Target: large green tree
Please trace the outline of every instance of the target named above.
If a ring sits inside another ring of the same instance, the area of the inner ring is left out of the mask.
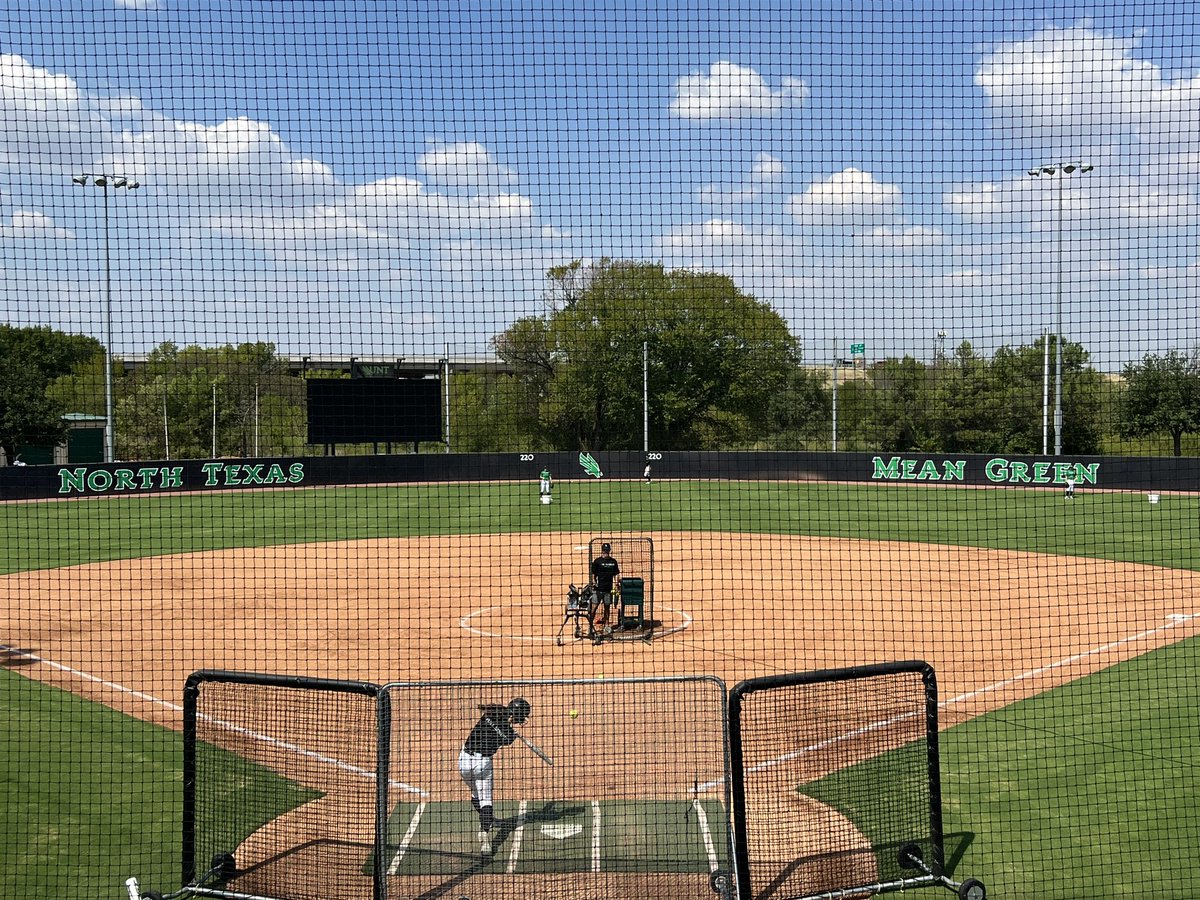
[[[212,455],[214,442],[217,454],[242,456],[286,454],[300,451],[304,434],[303,381],[289,374],[286,362],[278,356],[272,344],[259,342],[207,348],[195,346],[181,348],[167,342],[152,350],[143,366],[126,376],[116,411],[124,458],[160,458],[168,454],[173,458],[203,458]],[[217,430],[214,435],[214,393]]]
[[[548,272],[548,313],[520,319],[493,340],[497,353],[514,367],[522,391],[516,415],[532,445],[599,450],[640,448],[643,434],[643,346],[648,346],[649,424],[651,445],[663,450],[745,447],[761,437],[770,421],[770,397],[785,388],[798,359],[797,346],[782,318],[765,303],[741,292],[727,275],[687,270],[667,270],[659,263],[604,260],[589,265],[578,261]]]
[[[49,390],[54,381],[97,357],[103,358],[103,347],[96,339],[87,336],[66,334],[48,327],[19,327],[0,324],[0,445],[7,460],[14,460],[19,446],[26,444],[54,444],[66,439],[66,425],[62,417],[66,412],[79,411],[68,409]]]
[[[765,450],[804,450],[827,449],[831,434],[830,424],[832,401],[831,391],[827,388],[823,372],[796,365],[789,373],[783,388],[768,397],[768,430],[761,443]]]
[[[1126,365],[1122,373],[1127,386],[1120,405],[1120,433],[1128,439],[1157,434],[1169,434],[1172,439],[1174,456],[1182,456],[1182,434],[1200,431],[1200,361],[1173,350],[1163,355],[1147,354],[1140,363]]]

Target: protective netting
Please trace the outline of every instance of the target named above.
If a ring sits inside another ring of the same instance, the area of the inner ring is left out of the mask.
[[[939,673],[948,871],[980,877],[994,896],[1200,896],[1193,738],[1200,728],[1196,680],[1200,535],[1197,10],[1183,2],[913,4],[536,0],[490,4],[393,0],[258,3],[97,0],[73,6],[8,0],[0,12],[0,502],[0,896],[120,896],[127,877],[164,893],[181,887],[183,683],[192,671],[217,668],[374,683],[714,676],[729,684],[765,675],[923,658]],[[653,541],[652,628],[577,641],[566,598],[600,539]],[[645,881],[640,894],[670,897],[672,883]]]
[[[388,818],[388,896],[438,896],[455,889],[467,896],[574,898],[609,896],[713,897],[710,885],[714,872],[729,872],[731,864],[725,742],[725,687],[713,679],[630,680],[610,677],[585,681],[406,684],[387,688],[392,709],[391,780],[409,785]],[[494,823],[485,834],[474,802],[490,808]],[[508,710],[524,700],[527,718],[510,718]]]
[[[917,879],[943,875],[944,854],[940,778],[936,746],[936,690],[932,674],[912,665],[883,671],[839,670],[813,680],[789,680],[786,676],[751,680],[736,688],[731,733],[735,748],[735,793],[745,865],[740,869],[753,895],[816,896],[867,885],[885,892],[921,887]],[[901,848],[914,853],[927,865],[925,873],[899,862]]]
[[[373,898],[371,860],[381,844],[379,773],[386,773],[386,753],[379,750],[386,743],[390,718],[376,691],[351,683],[341,684],[297,679],[276,681],[264,678],[247,681],[215,674],[194,678],[185,738],[184,883],[225,895],[248,894],[291,900],[318,900],[331,896]]]

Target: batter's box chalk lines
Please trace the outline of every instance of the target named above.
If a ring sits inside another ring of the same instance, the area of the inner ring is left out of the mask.
[[[600,873],[600,861],[601,839],[600,831],[601,825],[601,815],[600,804],[598,800],[592,800],[592,814],[593,821],[591,855],[591,871],[594,873]]]
[[[698,799],[694,799],[692,803],[697,815],[702,834],[710,872],[715,872],[719,867],[719,862],[706,814],[701,803]]]
[[[1137,642],[1200,618],[1200,614],[1187,614],[1177,613],[1169,615],[1165,624],[1130,635],[1043,666],[939,702],[939,707],[948,707],[1004,688],[1093,656],[1107,652],[1127,644]],[[923,714],[923,710],[888,718],[807,746],[757,765],[746,771],[757,772],[797,759],[807,753],[814,752]],[[723,786],[723,779],[697,784],[695,791],[710,790]]]
[[[512,836],[512,845],[506,869],[506,875],[515,873],[526,823],[526,814],[529,801],[523,798],[520,802],[516,826]]]
[[[421,800],[418,805],[388,869],[387,873],[390,877],[396,875],[409,846],[416,833],[419,823],[427,805],[427,801]]]
[[[183,712],[180,705],[99,677],[26,651],[0,644],[0,651],[28,659],[117,693],[121,693],[175,712]],[[210,716],[199,714],[197,718],[208,722],[216,726],[289,751],[306,758],[322,762],[359,776],[371,779],[376,778],[376,773],[323,754],[308,750],[298,746]],[[388,781],[390,786],[423,796],[428,796],[428,792],[401,782]]]

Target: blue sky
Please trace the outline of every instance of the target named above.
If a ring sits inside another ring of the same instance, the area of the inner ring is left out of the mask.
[[[11,0],[0,12],[0,307],[5,321],[103,334],[104,191],[73,186],[71,175],[104,171],[136,178],[139,190],[107,192],[116,350],[137,353],[168,339],[181,344],[270,339],[288,353],[477,353],[516,316],[544,312],[545,269],[576,258],[633,258],[724,272],[783,314],[813,363],[866,342],[869,356],[932,356],[937,333],[984,349],[1032,342],[1053,321],[1060,297],[1064,330],[1109,371],[1149,353],[1199,344],[1200,74],[1192,3],[1008,4],[749,3],[544,2],[183,2],[179,0],[100,0],[64,4]],[[1095,166],[1086,175],[1029,177],[1030,167],[1076,159]]]

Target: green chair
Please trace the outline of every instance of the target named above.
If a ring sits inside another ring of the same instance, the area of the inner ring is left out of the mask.
[[[640,577],[622,577],[619,582],[620,602],[618,621],[620,627],[631,629],[643,629],[645,625],[645,592],[644,579]]]

